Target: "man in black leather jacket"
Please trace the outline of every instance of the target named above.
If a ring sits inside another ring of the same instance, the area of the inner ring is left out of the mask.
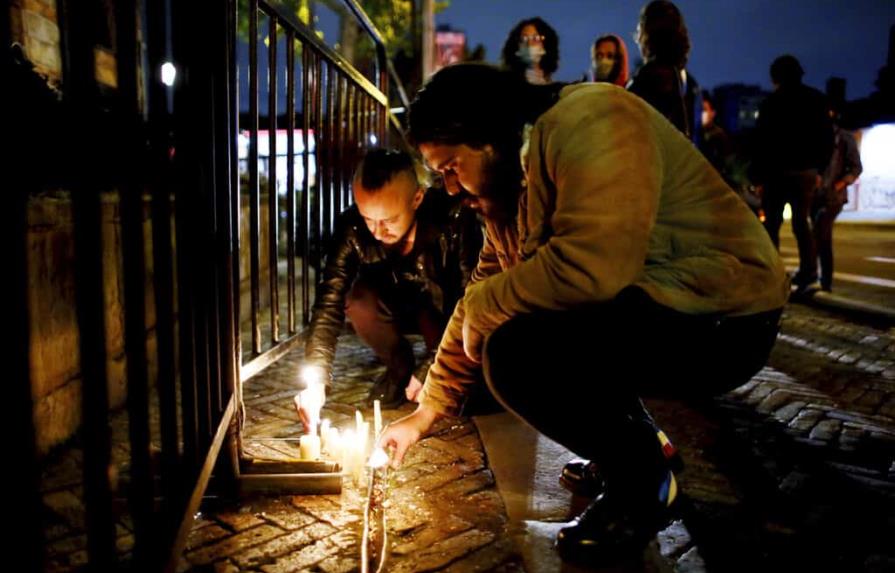
[[[347,314],[357,333],[374,351],[387,368],[370,392],[368,403],[378,399],[383,407],[397,407],[407,398],[412,399],[440,341],[445,326],[477,262],[482,240],[481,228],[474,212],[440,190],[426,190],[418,182],[412,158],[403,151],[373,149],[362,161],[353,180],[354,205],[342,212],[338,218],[322,281],[318,287],[305,349],[306,360],[301,378],[329,381],[338,337]],[[422,333],[429,353],[427,360],[417,367],[411,344],[404,335],[411,332]],[[322,405],[325,395],[316,399]]]

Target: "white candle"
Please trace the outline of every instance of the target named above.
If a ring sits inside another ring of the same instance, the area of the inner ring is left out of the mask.
[[[331,423],[329,419],[325,419],[321,421],[320,429],[321,445],[323,450],[326,450],[328,447],[329,436],[331,428]]]
[[[355,442],[354,432],[350,429],[346,429],[342,434],[341,439],[341,460],[342,470],[345,475],[351,475],[353,471],[354,446]]]
[[[307,434],[300,437],[300,456],[302,460],[316,460],[320,459],[321,447],[320,437],[314,434]]]
[[[328,435],[326,439],[326,448],[329,455],[327,459],[334,460],[338,460],[341,455],[341,437],[338,429],[332,428],[328,430]]]
[[[356,414],[355,419],[356,423],[356,427],[355,429],[358,434],[360,433],[362,429],[362,425],[364,422],[363,416],[360,410],[356,410]]]
[[[355,479],[357,485],[360,486],[363,480],[367,455],[367,447],[369,431],[369,422],[361,422],[360,429],[356,437],[355,457],[354,461]]]
[[[378,439],[379,435],[381,434],[382,428],[382,418],[380,400],[374,400],[374,439]]]
[[[363,463],[366,463],[366,458],[369,452],[370,436],[370,426],[369,422],[364,422],[362,426],[362,431],[361,450],[363,454],[364,458]]]

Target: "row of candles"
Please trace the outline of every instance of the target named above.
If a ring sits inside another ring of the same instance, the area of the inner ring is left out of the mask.
[[[355,413],[355,427],[341,430],[332,426],[330,420],[325,419],[318,425],[312,422],[307,429],[307,433],[299,437],[300,456],[302,460],[319,460],[323,458],[340,462],[345,475],[352,476],[358,484],[363,478],[364,470],[372,449],[372,442],[378,438],[382,430],[382,419],[380,403],[377,399],[374,403],[373,433],[372,440],[370,434],[370,422],[364,420],[363,414],[357,409]]]

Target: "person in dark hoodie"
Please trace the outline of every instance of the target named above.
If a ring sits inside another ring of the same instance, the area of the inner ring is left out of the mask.
[[[645,100],[663,115],[695,144],[699,141],[699,123],[697,119],[701,111],[701,101],[699,85],[686,68],[691,45],[687,28],[681,13],[675,4],[666,0],[653,0],[642,8],[635,36],[644,62],[637,70],[627,86],[628,90]]]
[[[800,262],[798,271],[792,281],[799,291],[815,290],[817,280],[816,245],[810,221],[811,209],[816,191],[823,181],[821,175],[828,165],[833,149],[834,134],[825,96],[821,92],[802,83],[803,70],[798,60],[793,55],[783,55],[774,60],[770,68],[770,74],[775,90],[760,106],[756,129],[757,141],[752,180],[761,187],[762,203],[766,218],[764,223],[773,243],[779,248],[779,233],[785,205],[790,203],[792,214],[792,230],[797,242]]]

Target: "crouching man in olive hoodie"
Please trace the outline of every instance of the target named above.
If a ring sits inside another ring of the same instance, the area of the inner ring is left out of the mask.
[[[507,74],[487,65],[450,66],[435,74],[418,93],[410,109],[410,135],[429,167],[443,176],[447,189],[481,212],[486,220],[486,241],[464,297],[455,308],[423,388],[418,410],[386,428],[379,443],[392,449],[395,465],[439,416],[456,415],[480,368],[492,393],[508,409],[551,438],[593,463],[582,462],[565,477],[568,487],[596,497],[574,523],[559,532],[558,550],[567,559],[601,563],[643,548],[670,518],[676,505],[675,454],[666,436],[655,426],[639,400],[644,395],[707,397],[743,384],[764,365],[774,342],[789,286],[780,258],[760,223],[692,144],[645,101],[610,84],[568,85],[549,103]],[[535,122],[525,142],[526,122]]]

